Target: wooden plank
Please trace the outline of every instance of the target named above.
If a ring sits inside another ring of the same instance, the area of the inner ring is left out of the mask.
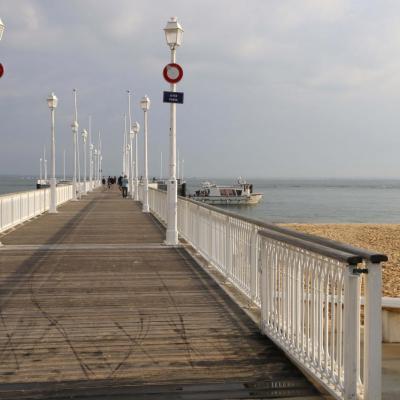
[[[71,202],[61,207],[59,214],[47,214],[3,236],[6,251],[0,251],[0,398],[23,398],[29,394],[43,399],[57,392],[59,397],[82,396],[83,387],[100,397],[136,393],[134,398],[150,398],[143,388],[161,388],[154,396],[175,398],[177,385],[197,383],[199,387],[188,389],[189,398],[235,398],[240,394],[249,398],[262,394],[266,398],[313,396],[317,393],[303,376],[267,338],[263,337],[250,319],[191,258],[185,250],[155,246],[146,249],[146,244],[162,244],[164,232],[151,216],[142,213],[139,204],[110,192],[96,192],[77,202]],[[27,247],[7,249],[7,245]],[[47,248],[28,247],[45,244]]]

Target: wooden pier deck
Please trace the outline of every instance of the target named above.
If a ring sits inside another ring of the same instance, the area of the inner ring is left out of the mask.
[[[315,389],[272,343],[260,334],[258,328],[251,320],[190,256],[184,248],[168,248],[163,244],[164,230],[151,215],[142,213],[140,205],[129,199],[122,199],[117,191],[106,192],[97,191],[76,202],[71,201],[59,208],[59,214],[45,214],[0,236],[3,245],[0,249],[0,399],[154,399],[187,399],[290,398],[315,399],[320,398]]]

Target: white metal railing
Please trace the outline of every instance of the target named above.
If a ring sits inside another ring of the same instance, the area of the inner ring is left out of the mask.
[[[184,198],[178,198],[178,229],[180,236],[190,243],[206,260],[216,268],[261,311],[260,327],[291,359],[323,385],[337,399],[351,399],[379,400],[381,396],[381,262],[387,260],[386,256],[359,249],[337,242],[250,219],[210,206]],[[149,189],[150,210],[164,225],[167,220],[167,195],[164,191]],[[361,303],[361,292],[365,299]]]
[[[22,192],[0,195],[0,232],[4,231],[12,227],[30,219],[48,210],[49,210],[50,200],[50,188],[43,189],[40,189]],[[60,205],[73,198],[73,187],[69,184],[57,186],[57,205]],[[82,192],[84,183],[77,184],[77,190]],[[98,182],[94,182],[93,186],[98,187]]]

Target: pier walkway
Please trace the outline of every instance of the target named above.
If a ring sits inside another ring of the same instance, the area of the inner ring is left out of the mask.
[[[0,250],[0,399],[50,398],[99,399],[186,399],[283,398],[319,399],[319,395],[314,388],[269,339],[259,333],[259,329],[247,315],[191,257],[184,247],[169,248],[164,245],[164,228],[149,214],[143,214],[139,203],[121,198],[119,192],[94,191],[77,202],[70,201],[59,208],[58,214],[44,214],[0,236],[3,246]]]

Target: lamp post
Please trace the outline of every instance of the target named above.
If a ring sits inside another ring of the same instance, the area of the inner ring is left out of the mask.
[[[148,122],[148,117],[147,113],[150,107],[150,99],[146,94],[140,101],[140,105],[144,113],[144,183],[143,209],[141,210],[146,213],[150,212],[149,211],[148,192],[148,171],[147,144]]]
[[[93,169],[92,154],[93,148],[91,131],[91,127],[92,117],[89,115],[88,121],[89,123],[88,137],[89,145],[89,191],[92,191],[93,189]]]
[[[87,141],[88,133],[86,129],[84,129],[81,133],[84,145],[84,193],[86,196],[87,192],[87,170],[86,166],[87,162],[86,163],[87,155],[86,157],[87,149],[87,144],[86,146]]]
[[[64,148],[63,155],[63,180],[65,183],[66,179],[66,151]]]
[[[74,156],[73,177],[73,200],[77,201],[77,141],[78,129],[79,125],[77,121],[77,96],[76,89],[73,89],[74,99],[74,105],[75,109],[74,120],[71,125],[73,136],[73,144],[74,150],[73,148]]]
[[[176,169],[176,104],[172,103],[170,105],[170,168],[169,175],[170,175],[167,187],[167,196],[168,202],[166,242],[167,245],[178,245],[177,214],[177,192]],[[182,44],[183,34],[183,30],[176,17],[172,17],[164,29],[166,40],[171,52],[171,63],[176,63],[176,48]],[[176,83],[171,83],[170,91],[176,92]]]
[[[135,132],[135,166],[134,164],[135,172],[135,188],[134,192],[135,197],[135,201],[139,201],[139,195],[138,188],[139,184],[138,175],[138,135],[140,128],[140,126],[138,122],[136,122],[138,129],[137,127],[137,132]]]
[[[46,152],[46,148],[44,145],[44,154],[43,152],[44,156],[43,160],[44,170],[44,178],[46,185],[47,183],[47,165]]]
[[[125,112],[124,114],[124,134],[123,139],[122,158],[122,162],[123,166],[122,167],[122,175],[125,175],[126,171],[126,157],[127,139],[127,117]]]
[[[98,152],[96,148],[94,150],[94,179],[96,183],[96,187],[97,185],[98,175],[97,160],[98,156],[97,158]]]
[[[51,152],[52,172],[52,176],[50,182],[50,206],[49,213],[57,213],[57,198],[56,187],[55,164],[55,110],[57,106],[58,100],[54,93],[51,93],[47,99],[48,106],[51,111]]]
[[[90,188],[92,191],[95,187],[93,183],[93,173],[94,169],[93,158],[93,151],[94,147],[93,143],[90,142],[89,147],[89,154],[90,176]],[[89,136],[90,138],[90,133]]]
[[[134,169],[133,150],[133,142],[135,135],[135,134],[132,128],[131,127],[129,136],[130,140],[130,161],[129,165],[130,173],[130,189],[131,197],[133,200],[135,195],[134,192]]]
[[[40,158],[40,175],[39,182],[41,186],[42,183],[42,158]]]
[[[140,125],[136,120],[132,125],[132,130],[134,135],[135,141],[135,151],[134,172],[134,200],[137,201],[139,200],[138,191],[138,168],[137,164],[138,160],[137,151],[137,142],[138,134],[140,130]]]
[[[133,193],[133,188],[131,176],[132,170],[131,166],[132,162],[132,142],[128,143],[129,140],[130,142],[130,132],[132,123],[131,102],[131,94],[130,90],[127,90],[128,98],[128,129],[126,129],[126,135],[127,149],[126,158],[127,162],[126,163],[127,169],[126,173],[129,184],[129,193]]]

